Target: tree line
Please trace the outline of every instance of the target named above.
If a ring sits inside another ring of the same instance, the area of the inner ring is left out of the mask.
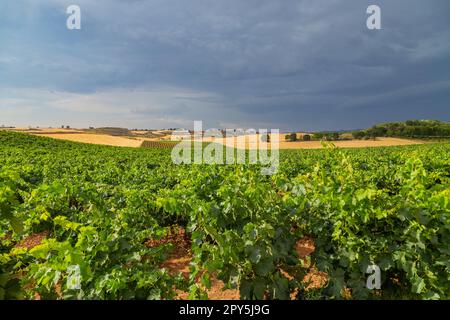
[[[450,137],[450,123],[434,120],[410,120],[405,122],[392,122],[379,124],[367,129],[354,131],[352,134],[355,139],[359,139],[381,137],[396,137],[419,138],[446,138]]]

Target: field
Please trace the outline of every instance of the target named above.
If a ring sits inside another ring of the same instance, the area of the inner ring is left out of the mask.
[[[115,128],[85,129],[48,128],[36,128],[32,129],[22,128],[16,129],[8,129],[7,131],[23,132],[28,134],[47,137],[55,139],[92,144],[125,147],[139,148],[147,141],[158,141],[171,140],[167,136],[165,131],[157,131],[153,132],[145,131],[130,131],[126,129]]]
[[[102,134],[76,133],[71,134],[65,133],[53,133],[49,134],[46,133],[38,135],[58,139],[71,141],[92,144],[105,145],[123,147],[132,147],[136,148],[141,146],[142,140],[135,139],[131,139],[126,137],[114,136]]]
[[[94,129],[90,130],[84,129],[16,129],[13,131],[20,131],[35,135],[50,137],[51,138],[93,144],[137,148],[142,146],[147,148],[153,144],[157,148],[166,147],[171,147],[165,143],[170,143],[170,131],[154,130],[156,131],[134,131],[111,129]],[[383,137],[372,140],[356,140],[334,141],[335,147],[348,148],[356,148],[375,147],[396,146],[421,144],[425,143],[420,140],[405,139],[397,138]],[[323,147],[320,141],[302,141],[290,142],[285,140],[285,134],[279,134],[279,145],[280,149],[320,149]],[[213,141],[231,147],[237,147],[234,140],[229,138],[216,139],[210,138],[204,138],[204,142]],[[246,149],[258,149],[258,144],[251,141],[261,141],[261,135],[256,135],[252,136],[247,136]]]
[[[325,148],[321,150],[284,150],[280,152],[280,169],[274,176],[263,176],[258,165],[176,165],[171,162],[170,149],[144,148],[124,148],[83,144],[0,130],[0,299],[219,299],[223,298],[268,299],[450,299],[450,143],[358,149]],[[381,270],[381,288],[377,290],[366,289],[367,267],[377,265]]]
[[[419,140],[404,139],[396,138],[386,138],[377,138],[374,140],[356,140],[334,141],[332,142],[336,147],[345,148],[355,148],[378,147],[412,145],[422,144],[423,142]],[[321,141],[296,141],[294,142],[286,141],[283,134],[279,134],[279,149],[319,149],[323,148]],[[261,139],[261,135],[255,135],[253,136],[248,136],[245,145],[245,149],[258,149]],[[232,138],[217,139],[209,138],[205,138],[204,140],[217,142],[230,147],[237,147],[236,141]],[[273,142],[273,135],[271,135],[272,139]]]

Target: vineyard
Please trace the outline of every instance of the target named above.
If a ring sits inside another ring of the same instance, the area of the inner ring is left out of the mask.
[[[175,299],[182,290],[191,299],[206,299],[212,279],[219,279],[229,288],[238,289],[242,299],[450,299],[450,143],[364,149],[337,149],[331,145],[321,150],[286,150],[280,152],[280,168],[274,176],[262,175],[258,165],[173,165],[170,156],[171,150],[163,148],[125,148],[89,145],[9,132],[0,132],[0,299],[159,299]],[[170,274],[163,264],[177,245],[166,240],[174,228],[182,228],[189,242],[192,258],[188,277]],[[381,270],[381,290],[366,289],[367,268],[376,264]],[[311,289],[303,279],[312,268],[326,275],[326,284]],[[297,241],[305,238],[314,240],[315,251],[303,260],[296,250]]]
[[[144,140],[141,145],[142,148],[147,148],[166,149],[173,149],[176,144],[176,142],[170,141],[164,142],[158,141],[154,141]]]

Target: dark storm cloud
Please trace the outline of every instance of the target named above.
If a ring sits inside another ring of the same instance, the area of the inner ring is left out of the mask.
[[[210,1],[204,0],[100,1],[28,1],[6,1],[0,13],[0,116],[11,122],[25,121],[30,124],[50,124],[68,119],[79,125],[118,125],[131,127],[186,126],[194,119],[204,120],[208,126],[240,126],[311,130],[365,127],[379,121],[430,118],[450,120],[450,21],[448,17],[450,2],[443,0],[422,1],[416,0],[343,1],[317,0],[277,1],[245,0]],[[82,31],[68,31],[65,27],[65,7],[75,2],[82,8]],[[382,30],[372,32],[366,28],[366,9],[369,4],[378,4],[382,11]]]

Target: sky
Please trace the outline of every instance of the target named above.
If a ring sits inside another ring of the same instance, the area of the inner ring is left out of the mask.
[[[433,119],[450,121],[450,1],[445,0],[130,0],[0,0],[0,125],[96,127],[111,126],[134,128],[192,128],[194,120],[202,120],[204,128],[244,128],[316,131],[366,128],[380,122],[414,119]],[[66,28],[67,6],[77,4],[81,10],[81,30],[70,30]],[[381,7],[381,30],[369,30],[366,25],[368,6],[373,4]]]

